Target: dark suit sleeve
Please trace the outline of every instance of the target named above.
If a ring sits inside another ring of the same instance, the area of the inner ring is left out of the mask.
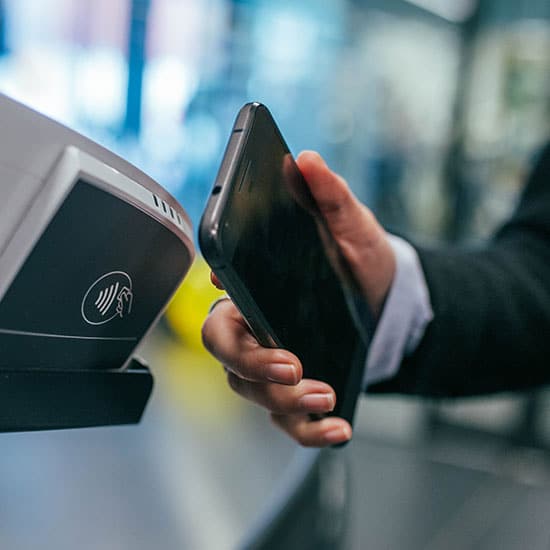
[[[550,382],[550,146],[547,146],[528,182],[515,214],[500,230],[485,248],[477,250],[443,249],[418,251],[430,293],[434,317],[416,351],[404,360],[395,378],[370,387],[368,392],[390,392],[411,393],[432,396],[458,396],[528,388]]]

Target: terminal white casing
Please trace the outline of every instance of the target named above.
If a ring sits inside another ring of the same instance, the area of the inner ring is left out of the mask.
[[[163,311],[169,299],[185,275],[193,260],[192,228],[186,213],[174,198],[143,172],[96,143],[27,107],[0,94],[0,350],[0,369],[34,368],[57,369],[110,369],[124,366],[130,359],[136,347]],[[89,322],[83,314],[83,300],[96,281],[110,274],[119,272],[132,281],[133,303],[131,312],[124,320],[122,313],[116,315],[114,295],[109,302],[109,322]]]

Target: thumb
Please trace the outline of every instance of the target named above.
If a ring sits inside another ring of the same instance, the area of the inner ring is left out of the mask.
[[[355,276],[359,285],[375,314],[379,314],[393,278],[395,270],[395,257],[384,230],[370,210],[358,201],[343,178],[331,170],[318,153],[307,151],[299,155],[297,163],[333,238],[336,242]]]

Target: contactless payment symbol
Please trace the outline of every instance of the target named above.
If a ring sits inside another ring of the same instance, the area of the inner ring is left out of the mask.
[[[126,273],[121,271],[112,271],[101,276],[91,285],[84,296],[81,306],[81,311],[83,319],[89,324],[94,325],[100,325],[108,322],[117,317],[122,318],[131,312],[133,298],[131,277]]]

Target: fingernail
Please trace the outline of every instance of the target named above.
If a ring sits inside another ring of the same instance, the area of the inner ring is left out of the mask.
[[[330,393],[320,393],[316,394],[309,394],[302,396],[299,400],[301,407],[309,412],[328,412],[333,410],[335,405],[334,400],[334,396]]]
[[[335,444],[342,443],[351,439],[351,435],[352,435],[350,427],[340,427],[329,431],[323,435],[328,444]]]
[[[296,366],[292,364],[286,364],[283,363],[279,364],[272,364],[268,365],[266,371],[266,375],[267,379],[273,382],[289,384],[296,384],[298,381],[298,374]]]

